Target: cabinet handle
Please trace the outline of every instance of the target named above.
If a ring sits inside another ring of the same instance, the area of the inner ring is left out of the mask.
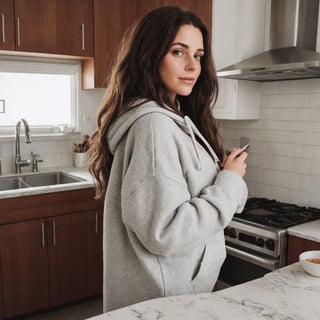
[[[42,238],[42,247],[44,248],[46,244],[45,241],[45,226],[43,221],[41,224]]]
[[[95,227],[95,232],[98,233],[98,212],[96,212]]]
[[[81,28],[82,44],[82,51],[85,51],[85,25],[83,24],[82,23]]]
[[[19,47],[21,42],[20,41],[20,19],[18,16],[16,20],[17,22],[17,44]]]
[[[55,226],[55,222],[54,220],[52,224],[53,232],[53,245],[56,246],[56,231],[55,228],[56,230]]]
[[[2,42],[4,43],[6,42],[5,37],[5,18],[4,14],[1,15],[2,25]]]

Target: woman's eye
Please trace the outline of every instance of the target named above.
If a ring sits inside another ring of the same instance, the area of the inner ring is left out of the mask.
[[[181,50],[175,49],[177,50],[173,50],[173,54],[177,56],[179,56],[183,55],[183,51]]]
[[[203,54],[197,54],[194,56],[196,60],[201,60],[203,58]]]

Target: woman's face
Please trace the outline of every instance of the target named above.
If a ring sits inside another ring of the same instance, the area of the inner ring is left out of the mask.
[[[201,70],[200,60],[204,54],[203,36],[200,30],[192,25],[182,25],[179,30],[168,52],[160,62],[159,69],[160,78],[167,89],[170,97],[174,102],[176,95],[187,96],[191,93],[194,85],[199,77]]]

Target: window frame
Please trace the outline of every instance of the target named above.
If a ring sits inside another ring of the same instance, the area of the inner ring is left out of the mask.
[[[44,74],[64,74],[71,75],[71,127],[63,127],[58,125],[30,126],[32,132],[40,136],[56,135],[67,134],[71,132],[80,132],[82,123],[80,118],[81,112],[80,94],[81,90],[81,61],[57,59],[24,57],[25,58],[17,57],[10,57],[0,56],[0,72],[28,73],[37,74],[35,73]],[[8,126],[0,125],[0,137],[11,135],[14,135],[15,125],[6,125]]]

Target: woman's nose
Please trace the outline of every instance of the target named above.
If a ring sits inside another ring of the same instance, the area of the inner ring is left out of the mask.
[[[186,65],[186,69],[189,70],[194,70],[198,67],[198,63],[195,59],[194,57],[188,57],[187,60]]]

